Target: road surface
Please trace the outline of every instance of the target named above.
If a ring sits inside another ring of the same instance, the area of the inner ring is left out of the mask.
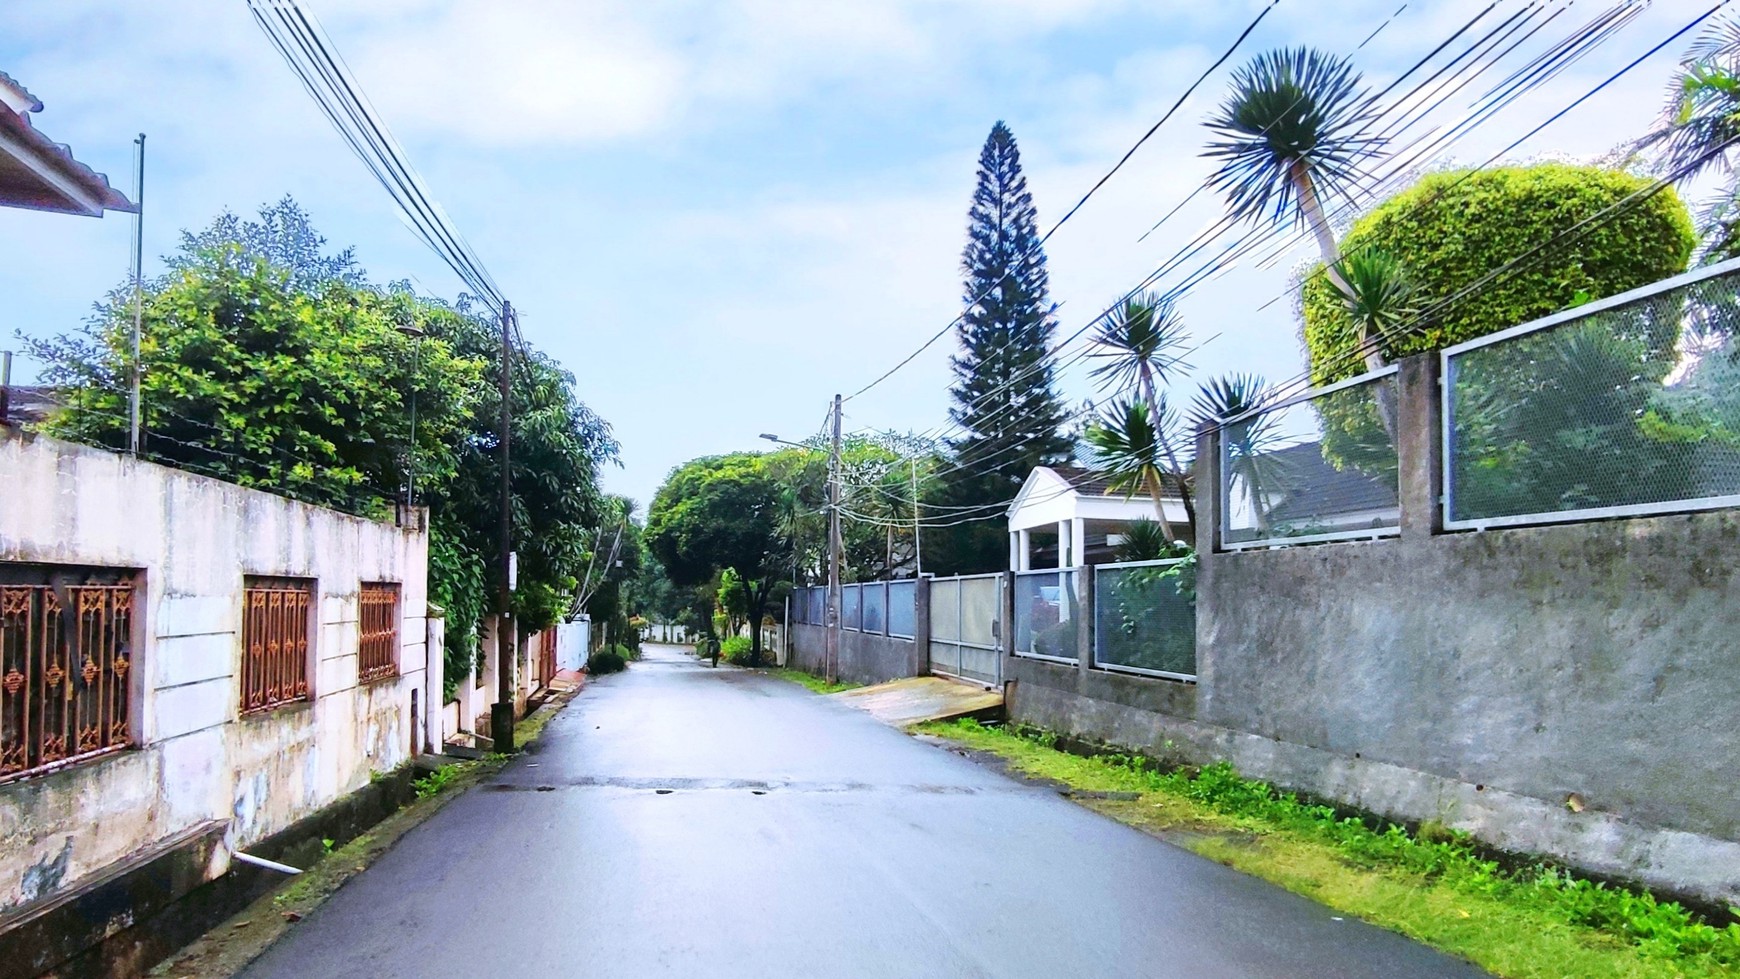
[[[244,972],[249,979],[449,979],[573,977],[1229,977],[1472,977],[1478,970],[1130,829],[1037,787],[1023,785],[778,678],[701,664],[673,648],[648,645],[645,661],[593,683],[546,728],[539,747],[414,830]]]

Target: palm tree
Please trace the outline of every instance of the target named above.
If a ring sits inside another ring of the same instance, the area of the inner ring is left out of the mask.
[[[1151,496],[1160,528],[1168,541],[1177,541],[1178,537],[1164,510],[1160,431],[1177,420],[1161,395],[1159,401],[1159,414],[1154,414],[1147,403],[1134,400],[1121,400],[1115,403],[1088,428],[1087,439],[1100,459],[1099,468],[1108,476],[1111,490],[1131,496],[1144,490]]]
[[[1170,297],[1154,293],[1140,293],[1129,297],[1102,318],[1094,335],[1095,356],[1107,360],[1090,374],[1120,389],[1139,388],[1153,418],[1166,417],[1156,382],[1164,383],[1186,366],[1179,353],[1188,335]],[[1175,447],[1177,432],[1160,425],[1155,427],[1159,450],[1169,470],[1182,481],[1184,472]],[[1194,507],[1190,492],[1181,483],[1181,497],[1188,521],[1194,524]]]
[[[1205,155],[1224,161],[1208,180],[1209,186],[1225,192],[1234,218],[1279,221],[1289,218],[1307,224],[1317,240],[1329,278],[1345,296],[1349,288],[1337,266],[1342,258],[1322,205],[1326,197],[1350,198],[1361,173],[1360,163],[1383,146],[1383,139],[1368,132],[1376,116],[1374,102],[1361,87],[1361,77],[1347,60],[1311,48],[1265,52],[1234,73],[1232,92],[1208,125],[1220,138],[1209,143]],[[1376,348],[1367,350],[1366,362],[1372,370],[1385,364]]]
[[[1734,167],[1734,151],[1740,148],[1740,16],[1725,15],[1710,23],[1688,49],[1670,83],[1668,103],[1657,126],[1639,142],[1642,148],[1654,148],[1660,153],[1660,164],[1680,181],[1688,181],[1713,168],[1728,174],[1724,187],[1699,212],[1705,260],[1728,258],[1740,252],[1740,216],[1734,213],[1740,182]]]
[[[1418,308],[1414,302],[1415,288],[1402,263],[1392,254],[1374,247],[1352,252],[1335,265],[1337,287],[1341,294],[1343,305],[1355,327],[1360,349],[1366,352],[1368,368],[1381,339],[1415,316]],[[1397,410],[1394,391],[1388,384],[1381,383],[1374,387],[1380,421],[1393,441],[1397,431]],[[1329,365],[1329,370],[1338,370],[1337,365]],[[1381,355],[1377,366],[1382,366]]]
[[[1266,496],[1284,483],[1287,471],[1284,463],[1274,454],[1284,440],[1272,414],[1256,414],[1230,424],[1222,421],[1244,415],[1268,402],[1272,394],[1263,378],[1254,374],[1231,374],[1207,381],[1200,386],[1192,407],[1192,419],[1198,426],[1209,424],[1220,426],[1224,449],[1223,458],[1226,471],[1220,475],[1223,485],[1238,479],[1246,489],[1252,501],[1256,528],[1260,533],[1267,525]]]

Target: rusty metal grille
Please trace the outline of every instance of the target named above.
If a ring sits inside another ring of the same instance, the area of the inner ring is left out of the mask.
[[[360,631],[358,665],[359,681],[365,682],[399,675],[399,586],[395,583],[363,583],[360,594]]]
[[[260,711],[309,699],[308,671],[309,623],[313,591],[312,582],[286,579],[247,579],[244,590],[242,686],[241,705],[243,712]]]
[[[111,585],[0,585],[0,781],[131,746],[129,673],[132,666],[132,584]]]

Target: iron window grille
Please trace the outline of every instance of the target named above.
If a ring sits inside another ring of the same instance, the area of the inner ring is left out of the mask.
[[[362,584],[360,590],[358,669],[359,682],[366,682],[397,676],[400,671],[398,657],[399,647],[399,608],[400,586],[396,583],[377,582]]]
[[[299,579],[252,577],[245,580],[244,595],[241,712],[258,712],[309,700],[308,664],[310,617],[313,600],[313,581]]]
[[[132,667],[133,583],[124,577],[117,583],[0,583],[0,782],[40,773],[133,746],[131,719],[133,697],[129,677]],[[93,571],[55,577],[116,578],[116,572]]]

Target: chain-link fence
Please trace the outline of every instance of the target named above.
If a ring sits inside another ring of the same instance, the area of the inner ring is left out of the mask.
[[[1455,529],[1580,520],[1740,505],[1740,269],[1740,262],[1727,262],[1444,350],[1445,525]]]
[[[1181,679],[1196,678],[1195,561],[1188,559],[1101,565],[1094,568],[1094,667]]]
[[[1078,660],[1078,601],[1077,571],[1065,569],[1017,572],[1014,583],[1014,651],[1016,655],[1073,662]]]
[[[1276,405],[1224,420],[1221,429],[1221,542],[1230,549],[1385,536],[1399,532],[1398,458],[1394,434],[1397,424],[1396,369],[1392,366],[1330,386],[1314,389]]]
[[[1001,590],[1002,574],[933,579],[930,584],[930,670],[934,672],[997,683],[1001,681],[1002,594]]]

